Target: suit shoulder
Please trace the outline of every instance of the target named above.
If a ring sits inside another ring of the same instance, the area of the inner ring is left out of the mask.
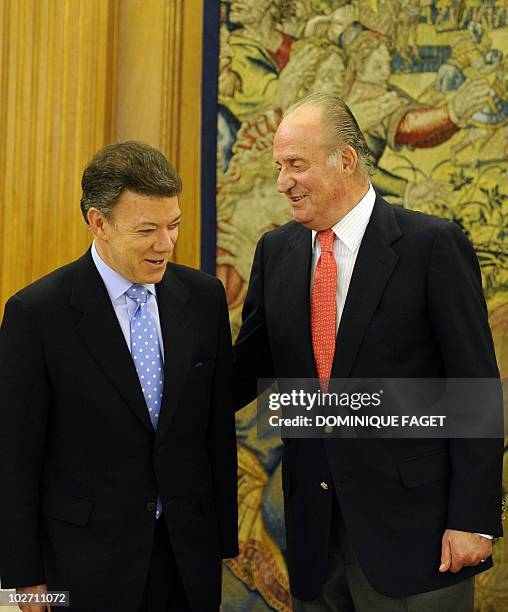
[[[417,260],[431,262],[437,253],[444,253],[446,257],[451,257],[453,253],[460,253],[460,258],[468,257],[477,267],[477,258],[474,247],[469,236],[460,225],[453,221],[416,211],[413,211],[392,206],[397,223],[401,232],[399,246],[394,247],[401,253],[412,253]]]
[[[297,243],[305,239],[306,235],[312,233],[301,224],[293,220],[287,223],[265,233],[260,239],[258,245],[262,244],[266,253],[278,253],[281,249],[285,249],[288,242],[293,243]]]
[[[462,227],[453,221],[421,212],[404,209],[399,207],[393,206],[396,218],[400,228],[404,235],[413,239],[420,244],[433,244],[440,235],[444,239],[448,239],[462,243],[466,243],[470,244],[470,240]]]
[[[402,229],[417,231],[434,231],[445,230],[451,227],[458,227],[456,224],[449,220],[425,213],[418,211],[410,210],[392,205],[397,220]]]
[[[32,307],[57,301],[70,294],[72,286],[72,279],[76,263],[75,261],[59,268],[47,274],[28,285],[14,294],[12,297],[17,298],[28,307]]]
[[[309,231],[303,226],[299,223],[293,220],[292,220],[274,229],[269,231],[264,234],[264,238],[269,241],[287,240],[287,238]]]

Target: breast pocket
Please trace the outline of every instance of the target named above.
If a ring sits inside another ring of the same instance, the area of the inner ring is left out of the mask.
[[[215,355],[213,357],[205,361],[199,361],[194,364],[191,368],[189,373],[188,380],[193,380],[210,377],[213,373],[215,368]]]

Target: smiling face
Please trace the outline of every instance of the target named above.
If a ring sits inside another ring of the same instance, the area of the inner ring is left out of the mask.
[[[165,272],[169,258],[173,251],[178,235],[178,231],[181,215],[177,196],[169,197],[149,196],[126,190],[122,193],[109,218],[95,208],[91,208],[88,213],[88,220],[96,240],[96,246],[100,256],[111,268],[133,283],[144,284],[160,282]]]
[[[275,136],[273,159],[279,169],[277,184],[278,191],[286,195],[291,206],[294,219],[310,229],[319,230],[326,229],[334,225],[341,216],[341,206],[345,191],[345,181],[341,161],[335,164],[331,162],[329,154],[324,145],[326,141],[321,119],[322,112],[318,107],[305,106],[295,110],[282,120]]]

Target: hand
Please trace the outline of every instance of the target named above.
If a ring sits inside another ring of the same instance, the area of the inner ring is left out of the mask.
[[[457,122],[459,126],[463,126],[465,121],[487,105],[491,94],[491,87],[488,81],[481,79],[476,80],[467,81],[459,88],[457,92],[448,104],[449,113],[452,121]]]
[[[443,573],[449,570],[453,573],[457,573],[464,567],[477,565],[492,555],[492,540],[483,537],[476,534],[457,530],[447,529],[444,533],[442,540],[441,564],[439,568],[439,572]]]
[[[51,608],[49,605],[40,603],[21,603],[17,606],[24,612],[51,612]],[[41,584],[36,586],[24,587],[20,587],[16,588],[16,593],[21,594],[25,594],[29,593],[38,594],[47,593],[47,584]]]
[[[347,101],[360,127],[364,132],[377,126],[387,117],[397,110],[405,102],[394,92],[387,92],[378,97],[369,99],[360,99],[353,101]]]
[[[312,37],[325,38],[328,26],[330,22],[330,17],[321,15],[310,18],[306,25],[303,36],[305,38]]]

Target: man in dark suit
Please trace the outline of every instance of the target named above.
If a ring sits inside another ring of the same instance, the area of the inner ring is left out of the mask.
[[[328,379],[403,378],[490,378],[497,386],[498,373],[476,255],[462,231],[452,222],[391,206],[375,193],[369,182],[370,160],[365,140],[351,112],[342,101],[326,94],[314,94],[290,108],[281,123],[274,139],[274,160],[278,168],[277,189],[287,196],[295,220],[264,235],[258,243],[243,312],[243,322],[234,351],[237,405],[243,405],[257,396],[256,379],[318,378],[326,385]],[[294,610],[301,611],[464,611],[473,609],[474,575],[491,567],[492,536],[501,536],[501,487],[502,439],[336,439],[326,429],[319,439],[284,439],[282,466],[288,565]],[[494,421],[500,416],[501,404],[493,403]]]
[[[16,587],[19,593],[42,593],[47,590],[70,592],[70,609],[90,612],[106,610],[147,611],[219,610],[221,590],[221,559],[237,555],[236,450],[231,391],[232,383],[231,339],[224,290],[219,280],[187,267],[169,263],[181,218],[178,199],[182,181],[162,154],[148,145],[131,141],[108,146],[98,152],[83,174],[81,209],[95,239],[86,255],[28,286],[8,300],[0,333],[0,480],[5,494],[0,509],[0,577],[3,588]],[[24,608],[31,611],[45,610],[42,604]]]

